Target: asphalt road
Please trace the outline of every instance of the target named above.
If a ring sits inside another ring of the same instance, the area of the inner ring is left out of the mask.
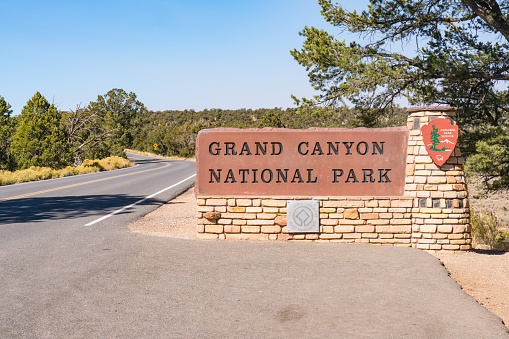
[[[436,258],[416,249],[358,245],[260,242],[223,242],[162,238],[130,233],[126,227],[128,223],[177,193],[186,183],[161,193],[154,198],[144,199],[187,178],[194,173],[194,163],[146,159],[145,163],[135,168],[73,178],[53,180],[56,184],[44,182],[0,188],[0,199],[24,195],[16,199],[0,201],[0,338],[508,338],[508,332],[499,319],[479,305],[452,280]],[[102,217],[138,201],[137,205],[101,221]],[[147,182],[138,178],[137,170],[150,178]]]

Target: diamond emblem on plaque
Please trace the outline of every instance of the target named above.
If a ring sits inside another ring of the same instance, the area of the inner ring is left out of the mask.
[[[315,200],[299,200],[295,201],[287,201],[287,229],[288,233],[319,233],[319,201]]]

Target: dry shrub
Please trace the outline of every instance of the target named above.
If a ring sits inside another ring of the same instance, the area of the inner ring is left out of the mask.
[[[502,232],[502,229],[496,215],[492,212],[484,213],[476,213],[472,211],[471,214],[471,220],[473,243],[474,247],[477,248],[494,250],[505,251],[509,250],[509,232]]]
[[[33,166],[27,169],[13,172],[7,171],[0,171],[0,186],[18,183],[64,177],[80,174],[84,174],[129,167],[133,165],[129,160],[119,157],[110,157],[99,160],[85,160],[80,166],[74,167],[68,166],[63,169],[57,170],[46,167],[37,167]]]
[[[120,157],[114,156],[113,157],[109,157],[101,160],[98,160],[99,165],[103,167],[105,170],[109,170],[122,168],[131,166],[129,160]]]

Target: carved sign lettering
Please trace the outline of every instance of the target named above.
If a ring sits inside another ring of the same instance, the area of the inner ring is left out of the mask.
[[[277,129],[230,129],[226,128],[203,130],[198,133],[196,155],[197,161],[196,195],[246,196],[402,196],[404,189],[408,131],[403,127],[380,129],[315,129],[301,130]]]

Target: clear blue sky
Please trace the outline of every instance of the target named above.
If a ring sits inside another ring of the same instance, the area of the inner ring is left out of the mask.
[[[298,33],[305,25],[325,28],[333,34],[339,32],[323,20],[316,0],[261,0],[253,1],[231,0],[156,0],[123,1],[101,0],[77,1],[51,0],[41,1],[8,0],[0,2],[0,30],[2,37],[0,50],[1,72],[0,94],[11,104],[16,116],[36,91],[40,91],[46,98],[63,110],[74,109],[79,102],[83,106],[115,87],[136,93],[139,99],[151,110],[221,108],[225,109],[248,108],[294,107],[291,95],[310,97],[315,94],[308,81],[305,69],[294,60],[288,51],[301,47],[304,40]],[[341,2],[347,9],[364,8],[367,0]]]

